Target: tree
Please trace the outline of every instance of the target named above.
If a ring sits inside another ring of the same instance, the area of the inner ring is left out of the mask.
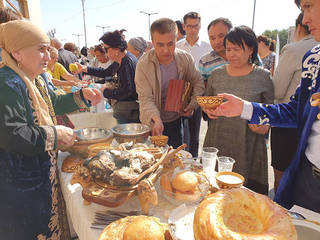
[[[267,30],[262,34],[274,40],[278,39],[277,38],[277,34],[279,34],[280,47],[280,51],[284,45],[287,44],[288,40],[288,30],[286,29],[280,30],[280,31],[276,29],[277,30]]]

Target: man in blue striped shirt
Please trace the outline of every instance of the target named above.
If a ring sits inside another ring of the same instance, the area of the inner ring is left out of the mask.
[[[224,43],[224,38],[227,32],[232,28],[232,24],[230,20],[226,18],[217,18],[211,22],[208,26],[208,33],[211,46],[213,50],[207,54],[201,57],[199,64],[199,69],[204,81],[206,83],[211,74],[212,71],[217,68],[226,64],[226,57]]]

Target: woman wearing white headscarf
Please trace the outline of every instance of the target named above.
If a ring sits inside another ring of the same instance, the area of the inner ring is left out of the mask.
[[[40,29],[28,21],[18,20],[0,25],[0,46],[2,50],[2,61],[0,65],[0,181],[0,204],[1,208],[0,219],[0,233],[1,239],[50,239],[54,240],[69,239],[68,225],[66,220],[64,202],[60,191],[57,167],[57,148],[70,146],[74,143],[75,137],[72,129],[56,125],[56,115],[76,110],[83,106],[97,103],[101,98],[101,94],[97,90],[84,89],[76,93],[57,97],[47,86],[45,75],[40,75],[46,71],[49,58],[49,39]]]

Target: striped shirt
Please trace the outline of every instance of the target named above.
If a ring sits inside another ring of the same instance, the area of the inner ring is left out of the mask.
[[[201,74],[204,81],[206,82],[210,76],[212,71],[221,66],[225,65],[228,62],[221,57],[220,57],[214,50],[207,54],[202,57],[201,58],[199,62],[199,70]]]

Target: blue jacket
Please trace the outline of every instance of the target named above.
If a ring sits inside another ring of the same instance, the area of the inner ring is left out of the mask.
[[[261,124],[269,124],[273,126],[282,127],[298,128],[298,136],[299,142],[296,154],[290,165],[286,170],[282,178],[275,197],[275,201],[281,205],[289,209],[293,206],[293,191],[295,183],[296,175],[306,150],[308,138],[313,124],[317,119],[317,115],[319,111],[318,107],[312,107],[310,104],[310,99],[311,95],[317,92],[320,92],[320,44],[306,53],[302,61],[302,75],[301,82],[295,93],[291,98],[291,101],[288,103],[272,105],[265,104],[253,103],[253,115],[250,123]]]

